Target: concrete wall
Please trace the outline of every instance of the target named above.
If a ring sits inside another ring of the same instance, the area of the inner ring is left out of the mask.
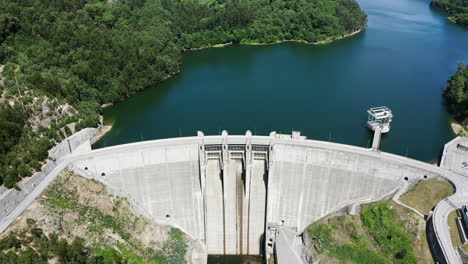
[[[270,158],[273,165],[270,169],[268,188],[268,222],[280,223],[284,221],[284,226],[297,227],[300,232],[313,222],[348,205],[378,200],[396,191],[400,185],[400,181],[406,177],[414,179],[429,173],[370,156],[333,149],[276,144]]]
[[[269,137],[255,136],[229,136],[225,133],[221,136],[204,136],[150,141],[130,144],[95,150],[76,158],[72,167],[79,173],[87,177],[97,179],[109,186],[115,194],[127,197],[133,205],[159,221],[173,223],[192,236],[205,242],[209,254],[260,254],[264,244],[263,236],[268,224],[283,225],[292,228],[300,233],[311,223],[346,206],[382,199],[396,191],[406,176],[411,181],[417,181],[425,176],[429,178],[441,175],[430,165],[396,156],[351,146],[318,141],[306,140],[300,135],[290,136],[273,134]]]
[[[445,144],[444,148],[441,163],[440,161],[440,166],[446,170],[466,176],[468,176],[468,167],[462,166],[463,162],[468,163],[468,137],[457,137]]]
[[[90,157],[74,162],[74,167],[81,170],[75,170],[84,176],[97,179],[112,188],[116,194],[127,197],[156,220],[176,223],[181,229],[198,239],[204,239],[204,230],[203,207],[199,171],[197,144],[183,144],[181,145],[159,146],[142,149],[122,149],[106,152],[102,155]]]
[[[98,128],[85,128],[67,138],[52,148],[49,152],[49,157],[54,160],[58,161],[71,154],[78,151],[85,152],[91,150],[91,144],[82,144],[94,137],[98,131]]]

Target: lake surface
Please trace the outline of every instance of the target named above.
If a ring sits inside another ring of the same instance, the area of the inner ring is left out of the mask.
[[[468,30],[449,22],[443,14],[430,8],[428,0],[359,0],[361,7],[368,15],[368,28],[361,34],[329,44],[318,46],[295,43],[287,43],[265,46],[247,46],[239,45],[188,52],[183,59],[182,72],[162,84],[147,90],[105,111],[105,122],[113,125],[113,129],[94,147],[100,147],[152,139],[196,135],[197,130],[204,131],[206,135],[219,133],[223,130],[228,130],[229,134],[244,134],[247,129],[258,135],[267,135],[272,131],[287,133],[297,129],[309,138],[343,143],[365,147],[369,147],[373,136],[364,125],[367,118],[366,110],[371,107],[385,105],[393,111],[394,117],[390,132],[382,137],[382,150],[426,161],[437,159],[444,144],[454,137],[449,125],[449,117],[446,111],[441,93],[448,78],[456,71],[457,63],[463,61],[468,62]]]

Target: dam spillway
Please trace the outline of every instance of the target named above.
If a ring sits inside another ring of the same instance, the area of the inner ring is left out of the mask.
[[[175,138],[134,143],[95,150],[73,162],[71,168],[83,176],[96,179],[107,185],[115,194],[127,197],[134,207],[138,208],[159,221],[174,224],[193,237],[205,243],[208,254],[245,255],[271,254],[275,236],[273,227],[279,225],[292,228],[298,235],[312,222],[343,208],[382,199],[394,193],[405,178],[410,181],[441,176],[422,166],[410,165],[400,161],[397,156],[382,157],[378,151],[345,145],[306,139],[298,133],[283,135],[272,132],[269,136],[254,136],[249,132],[240,136],[229,135],[225,132],[217,136],[205,136],[200,132],[197,137]]]

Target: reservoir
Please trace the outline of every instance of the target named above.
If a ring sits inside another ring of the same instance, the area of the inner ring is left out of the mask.
[[[359,4],[368,15],[368,26],[365,31],[352,37],[324,45],[310,45],[290,42],[275,45],[257,46],[236,45],[188,52],[184,54],[181,72],[159,85],[148,89],[106,110],[104,114],[105,122],[114,128],[94,146],[95,148],[153,139],[183,136],[195,136],[198,129],[204,131],[205,135],[220,134],[223,129],[232,134],[244,134],[247,129],[258,135],[267,135],[272,131],[288,133],[295,129],[309,138],[367,147],[371,145],[372,135],[364,125],[367,120],[366,110],[371,107],[385,105],[393,111],[394,118],[389,133],[382,137],[381,150],[425,161],[437,159],[443,145],[455,136],[450,129],[450,117],[446,110],[441,93],[447,80],[456,70],[458,62],[468,63],[468,30],[451,23],[442,13],[430,8],[428,0],[359,0]]]

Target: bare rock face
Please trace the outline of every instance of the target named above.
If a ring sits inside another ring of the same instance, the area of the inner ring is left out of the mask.
[[[303,238],[304,250],[302,257],[306,262],[307,263],[318,263],[317,260],[318,260],[316,255],[315,254],[316,250],[314,246],[310,237],[309,233],[305,230],[302,237]]]
[[[4,80],[6,80],[2,77],[1,73],[3,72],[5,66],[4,65],[0,65],[0,86],[3,86],[4,84]]]
[[[59,122],[64,119],[71,116],[75,115],[77,112],[77,110],[67,103],[62,104],[56,99],[52,99],[45,96],[43,97],[34,97],[33,102],[30,107],[31,107],[30,123],[33,131],[37,132],[40,127],[50,127],[53,122]]]

